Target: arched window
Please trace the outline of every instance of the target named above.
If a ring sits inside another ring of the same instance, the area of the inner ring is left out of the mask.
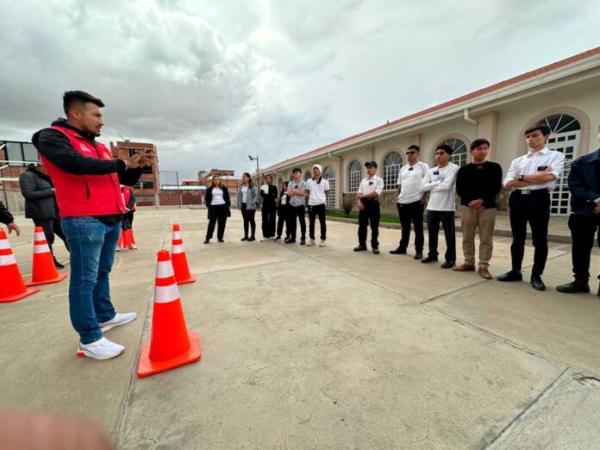
[[[399,172],[402,165],[402,159],[400,153],[394,151],[391,152],[385,157],[383,166],[384,182],[384,190],[388,190],[395,189],[398,177]]]
[[[454,150],[449,161],[461,167],[467,164],[467,147],[465,143],[461,139],[455,138],[451,138],[444,141],[439,145],[444,144],[448,145]]]
[[[326,166],[323,171],[323,178],[328,180],[329,184],[329,191],[327,195],[327,200],[326,207],[335,207],[335,197],[336,183],[334,170],[330,166]]]
[[[355,160],[350,163],[348,171],[348,186],[349,192],[357,192],[359,187],[362,176],[362,167],[360,161]]]
[[[555,114],[546,117],[537,123],[546,125],[550,128],[551,132],[547,142],[547,146],[550,150],[561,151],[565,156],[565,165],[560,177],[556,182],[556,186],[555,190],[551,192],[551,205],[550,210],[552,214],[559,215],[568,215],[570,212],[570,193],[567,182],[570,170],[570,163],[577,156],[581,133],[581,125],[577,119],[567,114]]]

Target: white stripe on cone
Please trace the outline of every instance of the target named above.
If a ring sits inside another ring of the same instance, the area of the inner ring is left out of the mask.
[[[4,255],[0,256],[0,266],[6,266],[16,264],[16,259],[13,253],[9,255]]]
[[[180,300],[178,288],[176,284],[165,286],[155,286],[155,303],[167,303]]]
[[[34,247],[34,254],[41,254],[50,253],[50,250],[48,245],[46,244],[36,244]]]
[[[172,237],[173,240],[180,239],[182,239],[182,236],[180,231],[174,231]]]
[[[163,261],[157,262],[156,274],[156,278],[165,278],[174,276],[174,270],[172,264],[170,260],[166,261]]]
[[[179,254],[184,253],[184,249],[183,245],[179,244],[180,245],[174,245],[173,244],[171,253],[174,254]]]
[[[1,239],[0,242],[0,250],[10,249],[11,248],[9,243],[7,239]]]
[[[36,232],[34,236],[34,240],[37,241],[41,241],[46,239],[45,236],[46,235],[42,232]]]

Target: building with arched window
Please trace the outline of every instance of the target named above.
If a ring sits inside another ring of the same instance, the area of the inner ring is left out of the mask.
[[[600,123],[600,47],[571,57],[486,87],[382,125],[288,159],[270,166],[264,171],[286,178],[294,166],[306,171],[315,163],[331,169],[337,188],[331,194],[330,207],[341,208],[345,198],[354,198],[361,178],[365,176],[364,161],[375,160],[379,165],[378,175],[384,179],[385,190],[382,196],[382,210],[389,213],[395,213],[395,185],[398,171],[403,163],[403,154],[411,143],[421,147],[421,159],[431,165],[435,160],[435,148],[444,142],[453,148],[452,161],[461,166],[470,161],[469,145],[477,138],[487,138],[491,144],[489,159],[500,163],[505,173],[513,159],[527,151],[523,132],[533,124],[542,123],[549,125],[552,131],[547,144],[549,148],[563,152],[566,157],[565,167],[551,198],[551,212],[555,215],[567,215],[569,211],[569,192],[567,183],[570,161],[599,147],[596,129]],[[502,192],[500,200],[501,208],[505,207],[506,191]]]

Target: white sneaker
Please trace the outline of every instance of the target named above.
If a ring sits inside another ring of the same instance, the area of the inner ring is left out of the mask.
[[[119,344],[117,344],[103,337],[101,339],[89,344],[79,344],[77,355],[88,357],[99,360],[106,360],[120,355],[124,351],[125,347]]]
[[[119,326],[124,325],[131,322],[137,318],[137,315],[134,311],[129,313],[116,313],[115,317],[109,321],[102,323],[98,323],[102,331],[105,332],[115,327]]]
[[[326,245],[326,241],[324,240],[320,240],[319,247],[325,247]]]
[[[310,239],[307,245],[309,247],[315,246],[315,241],[314,239]]]

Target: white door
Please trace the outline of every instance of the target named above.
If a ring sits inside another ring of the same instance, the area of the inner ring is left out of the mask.
[[[568,186],[568,179],[571,162],[577,157],[581,131],[577,130],[568,132],[552,133],[550,136],[547,145],[549,149],[562,152],[565,156],[565,165],[560,177],[556,182],[556,188],[551,194],[551,214],[563,216],[570,214],[570,192]]]

